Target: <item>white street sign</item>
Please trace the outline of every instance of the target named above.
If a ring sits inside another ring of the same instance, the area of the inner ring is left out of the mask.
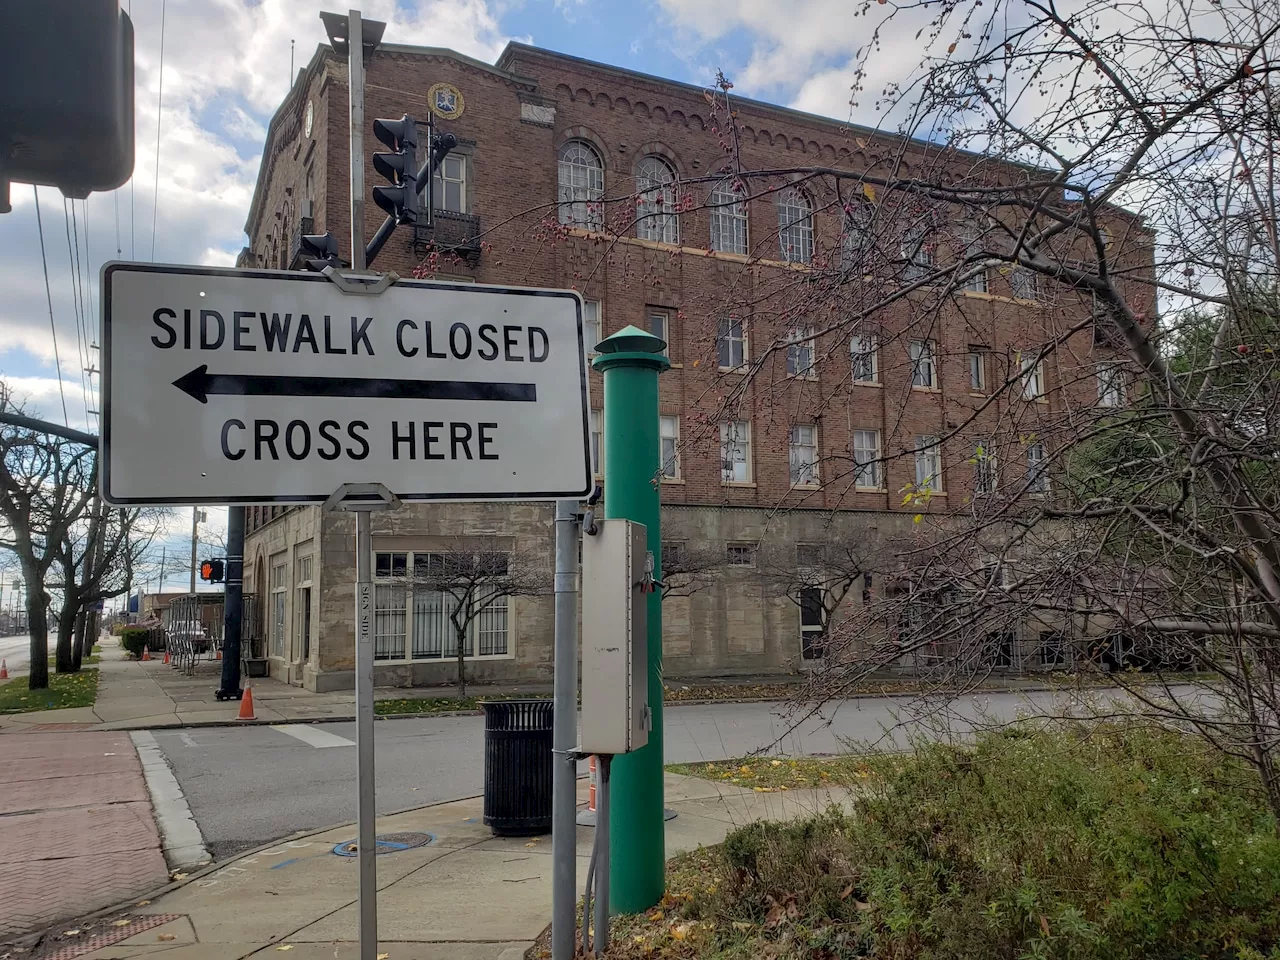
[[[102,492],[113,505],[325,501],[342,483],[380,483],[407,500],[563,499],[583,498],[591,490],[587,382],[580,297],[574,292],[401,280],[378,294],[351,294],[319,274],[108,262],[102,272],[103,358]]]

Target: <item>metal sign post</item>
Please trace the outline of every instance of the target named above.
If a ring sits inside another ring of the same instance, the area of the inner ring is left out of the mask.
[[[346,510],[355,513],[356,590],[355,595],[355,666],[356,744],[358,784],[357,807],[358,907],[359,960],[376,960],[377,950],[376,804],[374,711],[373,556],[370,513],[398,508],[399,500],[381,484],[345,484],[333,493],[325,508]]]

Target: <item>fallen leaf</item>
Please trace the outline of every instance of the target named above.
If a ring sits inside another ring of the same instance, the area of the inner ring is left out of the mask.
[[[284,944],[275,948],[279,951],[287,951],[293,949],[293,945],[289,944]]]
[[[850,884],[843,889],[839,894],[839,899],[843,900],[848,898],[852,893],[854,888],[852,884]]]
[[[82,932],[79,928],[63,931],[63,936],[75,936]]]
[[[739,773],[746,775],[752,774],[752,767],[744,765],[739,768]]]
[[[734,921],[732,924],[733,928],[740,931],[752,930],[754,925],[748,922],[738,921]]]
[[[137,903],[137,906],[145,906],[150,904],[152,902],[149,900],[142,900]]]
[[[859,911],[868,911],[871,909],[871,905],[867,902],[863,901],[855,901],[855,909]]]
[[[1040,915],[1039,920],[1041,929],[1045,937],[1050,937],[1050,928],[1047,919],[1044,915]]]
[[[175,872],[171,874],[171,879],[175,881],[179,881],[187,878],[188,874],[183,872]]]
[[[133,921],[126,919],[121,919],[113,922],[113,926],[119,927],[124,926],[130,925]]]
[[[158,934],[157,939],[161,941],[171,941],[176,940],[176,935],[168,933]]]
[[[386,960],[390,957],[390,953],[378,953],[377,956],[377,960]]]
[[[690,930],[690,925],[686,923],[681,923],[672,928],[672,936],[679,941],[684,941],[687,937]]]

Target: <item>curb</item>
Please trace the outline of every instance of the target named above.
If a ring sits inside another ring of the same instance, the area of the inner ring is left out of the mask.
[[[99,725],[85,724],[84,730],[94,732],[124,732],[136,730],[171,730],[228,727],[271,726],[355,722],[356,717],[353,713],[333,716],[298,718],[239,720],[234,718],[132,726],[117,726],[106,728]],[[1060,685],[1042,684],[1016,687],[987,687],[964,691],[950,699],[991,694],[1014,693],[1070,692],[1079,690],[1116,688],[1120,685],[1103,683],[1080,686],[1070,684]],[[764,703],[785,703],[787,699],[776,697],[743,697],[681,700],[664,700],[664,708],[729,704]],[[375,715],[375,721],[480,716],[483,710],[456,710]],[[859,692],[840,697],[840,701],[913,698],[941,695],[941,692],[915,691]],[[0,728],[0,734],[26,732],[20,728]]]

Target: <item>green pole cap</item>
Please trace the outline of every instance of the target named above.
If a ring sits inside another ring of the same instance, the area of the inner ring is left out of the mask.
[[[670,368],[670,360],[662,353],[667,345],[666,341],[633,325],[628,325],[621,330],[599,341],[596,345],[597,356],[592,364],[595,369],[603,371],[613,367],[626,366],[649,367],[660,372]]]

